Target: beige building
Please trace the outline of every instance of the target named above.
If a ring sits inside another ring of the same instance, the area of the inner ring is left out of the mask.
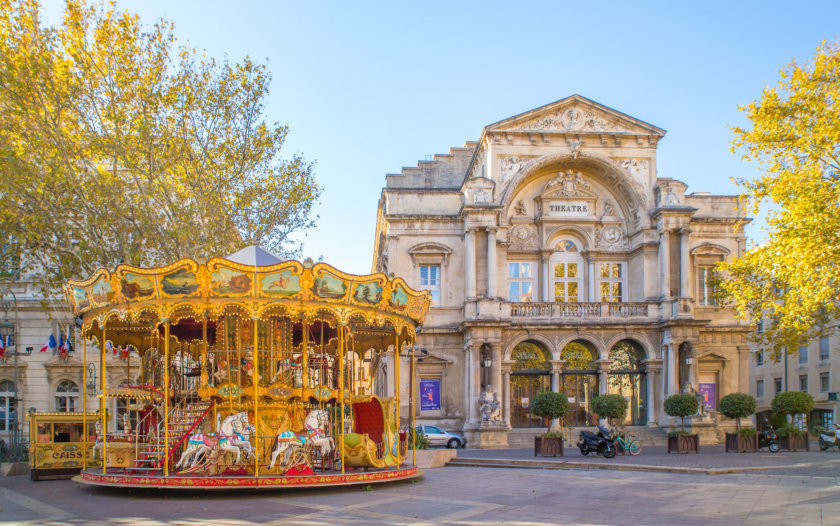
[[[544,423],[530,414],[529,405],[536,393],[549,389],[566,393],[572,406],[567,422],[583,426],[592,420],[589,403],[598,393],[620,393],[631,402],[626,424],[659,428],[673,425],[663,411],[663,399],[683,389],[702,393],[708,400],[709,411],[692,422],[707,440],[717,438],[722,420],[713,410],[722,395],[748,390],[749,368],[748,323],[714,304],[705,279],[714,264],[744,251],[744,212],[736,197],[692,193],[676,178],[658,177],[656,153],[665,130],[576,95],[484,127],[478,140],[388,176],[379,202],[373,269],[404,277],[413,288],[431,290],[434,301],[418,342],[430,354],[418,364],[419,421],[465,432],[471,446],[495,447],[517,443],[516,437],[527,436]],[[404,386],[402,400],[408,402],[409,387]]]
[[[807,423],[809,428],[818,425],[827,427],[838,421],[838,393],[840,389],[840,362],[831,359],[832,352],[840,346],[840,336],[834,331],[831,335],[820,338],[801,347],[796,355],[780,357],[778,361],[769,360],[768,353],[758,349],[754,349],[750,371],[750,393],[756,397],[757,402],[756,423],[759,428],[763,427],[763,421],[770,418],[772,398],[778,393],[785,391],[801,391],[810,393],[814,397],[815,405]]]

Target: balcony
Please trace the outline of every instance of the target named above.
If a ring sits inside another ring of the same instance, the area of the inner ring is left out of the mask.
[[[511,312],[511,318],[515,319],[522,318],[576,319],[584,318],[589,319],[618,318],[649,318],[649,303],[588,303],[584,302],[574,303],[525,303],[510,303]]]

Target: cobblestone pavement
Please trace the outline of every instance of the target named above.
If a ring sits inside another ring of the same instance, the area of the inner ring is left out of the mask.
[[[34,482],[25,477],[0,477],[0,520],[1,524],[96,525],[249,525],[354,525],[387,524],[422,526],[442,525],[539,526],[554,524],[585,525],[812,525],[840,525],[840,482],[837,477],[796,476],[767,472],[718,476],[640,472],[448,467],[428,471],[419,481],[372,486],[369,492],[356,488],[238,493],[166,492],[150,490],[116,490],[88,487],[67,480]]]

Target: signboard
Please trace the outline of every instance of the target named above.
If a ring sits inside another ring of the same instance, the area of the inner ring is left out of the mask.
[[[705,405],[707,410],[712,411],[716,410],[716,383],[699,383],[699,387],[698,391],[703,398]]]
[[[441,392],[441,379],[420,379],[420,407],[421,411],[426,411],[441,410],[440,394]]]
[[[553,201],[546,203],[546,214],[550,217],[585,217],[590,216],[590,203],[586,201]]]

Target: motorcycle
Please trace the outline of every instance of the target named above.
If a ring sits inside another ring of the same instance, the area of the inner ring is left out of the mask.
[[[768,426],[766,431],[758,433],[758,448],[767,447],[770,452],[775,453],[779,452],[780,448],[779,440],[774,428],[765,420],[765,424]]]
[[[580,432],[579,439],[577,445],[582,455],[586,456],[590,453],[600,454],[605,458],[611,458],[615,457],[617,450],[614,441],[609,430],[602,426],[598,426],[599,430],[597,434],[585,430]]]
[[[819,447],[822,452],[833,447],[838,447],[840,450],[840,424],[834,424],[829,428],[824,430],[819,433]]]

